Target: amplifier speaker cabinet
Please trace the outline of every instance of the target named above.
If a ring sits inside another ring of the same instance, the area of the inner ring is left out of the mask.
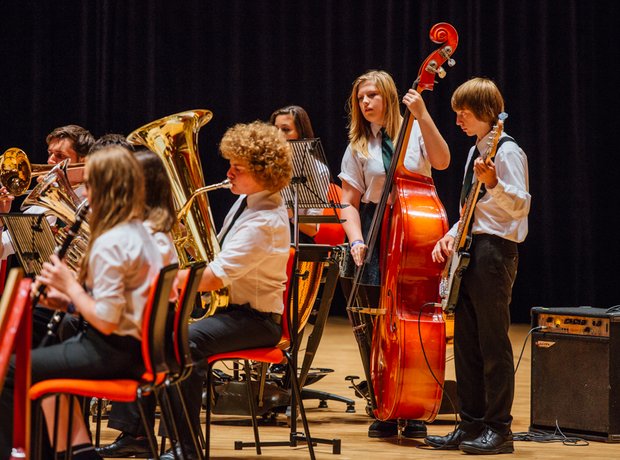
[[[606,442],[620,442],[620,312],[611,312],[607,309],[587,307],[561,308],[534,307],[531,311],[532,327],[544,327],[532,333],[531,368],[531,412],[530,429],[553,433],[559,428],[565,435]]]

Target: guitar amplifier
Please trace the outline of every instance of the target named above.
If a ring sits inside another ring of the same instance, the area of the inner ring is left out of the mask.
[[[607,309],[587,307],[565,308],[553,308],[535,307],[531,310],[532,328],[542,327],[532,333],[531,364],[531,418],[530,429],[554,433],[559,430],[566,435],[599,441],[620,442],[620,312],[611,312]]]

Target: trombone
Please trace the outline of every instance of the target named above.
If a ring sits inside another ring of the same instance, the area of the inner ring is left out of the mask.
[[[0,186],[5,187],[8,191],[10,195],[17,196],[27,193],[31,183],[32,178],[43,175],[47,175],[56,165],[50,164],[31,164],[25,152],[18,148],[13,147],[6,150],[0,157]],[[84,163],[74,163],[66,166],[67,169],[75,169],[84,167]]]

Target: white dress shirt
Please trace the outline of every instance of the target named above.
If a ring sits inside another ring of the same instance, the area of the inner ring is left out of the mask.
[[[487,189],[486,193],[478,202],[475,207],[472,228],[472,234],[492,234],[519,243],[525,240],[528,232],[528,217],[531,201],[531,197],[529,193],[529,181],[527,157],[521,148],[513,142],[507,141],[502,144],[496,153],[494,160],[498,181],[497,185],[491,189]],[[492,132],[476,144],[483,158],[486,155],[491,143]],[[457,236],[458,222],[449,231],[450,235]],[[475,146],[469,150],[467,165],[475,150]],[[503,132],[502,137],[507,136]],[[474,174],[472,181],[476,179]]]
[[[225,286],[230,286],[230,304],[248,304],[257,311],[282,314],[284,309],[283,296],[287,278],[286,267],[289,255],[290,239],[290,229],[287,212],[279,192],[263,191],[247,196],[247,207],[234,222],[224,241],[220,252],[209,265],[215,276],[219,278]],[[225,219],[220,236],[228,228],[234,215],[242,200],[242,195],[232,207]]]
[[[379,203],[385,182],[386,174],[382,156],[382,143],[381,126],[371,123],[372,136],[368,139],[368,156],[353,150],[350,143],[346,150],[341,163],[341,172],[338,177],[349,184],[362,193],[361,202],[366,203]],[[404,166],[408,171],[431,177],[431,165],[427,155],[418,122],[414,120],[404,161]]]
[[[99,236],[94,242],[90,253],[88,274],[86,285],[95,301],[95,312],[98,317],[111,323],[118,324],[118,328],[114,333],[122,336],[127,335],[141,339],[142,317],[152,284],[156,276],[164,265],[162,255],[158,245],[141,221],[133,220],[118,225]]]

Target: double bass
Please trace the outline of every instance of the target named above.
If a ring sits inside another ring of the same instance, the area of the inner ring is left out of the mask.
[[[378,315],[373,322],[371,350],[364,350],[358,333],[369,325],[354,325],[369,385],[369,401],[375,417],[380,420],[409,419],[432,421],[437,415],[441,402],[445,368],[445,327],[438,292],[442,266],[431,260],[432,247],[448,230],[447,216],[431,178],[408,171],[403,165],[414,118],[406,109],[395,147],[381,199],[377,206],[369,233],[366,263],[369,259],[380,231],[381,294]],[[436,76],[445,76],[442,64],[455,65],[451,57],[458,43],[458,35],[454,27],[446,23],[439,23],[432,27],[430,34],[431,41],[443,45],[426,58],[412,87],[419,92],[433,89]],[[356,272],[347,307],[348,312],[356,310],[353,306],[363,265]]]

